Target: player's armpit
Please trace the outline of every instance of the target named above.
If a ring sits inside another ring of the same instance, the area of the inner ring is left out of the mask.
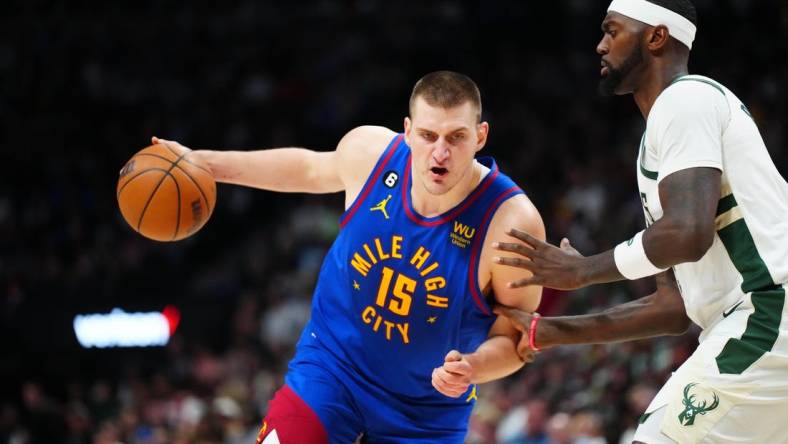
[[[497,256],[510,257],[520,257],[514,253],[502,252],[491,247],[493,242],[513,242],[513,238],[505,233],[512,228],[528,232],[532,236],[542,241],[546,238],[544,224],[538,211],[525,195],[518,195],[506,201],[499,207],[490,224],[484,243],[481,255],[481,264],[488,264],[491,287],[498,303],[530,312],[535,311],[541,300],[542,286],[529,286],[521,288],[510,288],[508,283],[530,277],[530,272],[521,268],[517,268],[493,262],[493,257]],[[480,279],[484,270],[480,267]]]

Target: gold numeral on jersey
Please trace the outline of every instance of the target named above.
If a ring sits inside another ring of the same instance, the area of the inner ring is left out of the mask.
[[[408,316],[411,306],[413,294],[416,290],[417,282],[414,280],[402,274],[397,274],[392,292],[392,296],[388,303],[388,309],[394,313],[403,316]],[[394,274],[394,270],[388,267],[383,267],[381,280],[375,303],[381,307],[386,307],[386,301]]]

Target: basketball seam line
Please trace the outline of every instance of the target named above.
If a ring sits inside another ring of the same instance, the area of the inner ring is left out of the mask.
[[[210,174],[214,174],[212,172],[205,168],[200,166],[197,164],[187,159],[184,159],[186,162]],[[178,155],[178,153],[166,144],[162,143],[169,151],[176,155]],[[183,155],[185,155],[191,152],[191,151],[192,150],[188,151]],[[143,153],[146,154],[151,155],[153,154]]]
[[[178,182],[175,177],[170,174],[170,178],[171,177],[176,186],[177,196],[177,209],[176,224],[175,231],[172,238],[173,242],[176,239],[179,229],[181,213],[181,201],[180,188]]]
[[[200,184],[194,179],[190,173],[178,165],[176,163],[176,167],[188,177],[194,184],[197,188],[206,204],[207,209],[209,214],[211,213],[211,209],[207,197]],[[210,173],[212,178],[214,176]]]
[[[151,193],[141,213],[136,230],[139,232],[144,215],[150,203],[163,182],[167,176],[171,176],[170,172],[177,164],[181,159],[184,156],[189,153],[185,153],[178,158],[166,172],[159,181],[154,189]]]
[[[152,171],[161,171],[168,174],[168,171],[162,168],[155,167],[147,168],[128,179],[118,191],[115,199],[119,199],[122,192],[125,188],[130,183],[135,179],[145,173]]]
[[[211,209],[205,193],[199,183],[194,179],[190,173],[176,163],[169,159],[163,156],[157,154],[147,153],[141,153],[136,156],[153,156],[172,163],[192,181],[197,188],[206,204],[209,214],[211,213]],[[207,172],[213,176],[211,172],[191,162],[187,159],[183,159],[188,163],[202,170]]]

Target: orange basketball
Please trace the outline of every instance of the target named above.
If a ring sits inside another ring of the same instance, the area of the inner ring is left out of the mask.
[[[148,238],[159,241],[176,241],[192,235],[204,225],[211,215],[215,205],[216,195],[216,184],[212,174],[207,167],[192,160],[189,152],[179,155],[176,150],[162,144],[157,144],[141,150],[130,159],[121,170],[116,192],[120,211],[127,223],[136,231]]]

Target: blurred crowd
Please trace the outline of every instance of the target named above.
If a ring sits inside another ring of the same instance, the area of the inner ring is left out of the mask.
[[[519,183],[541,211],[552,243],[567,236],[582,253],[606,250],[643,227],[642,212],[635,188],[634,159],[644,124],[630,98],[599,98],[596,92],[599,59],[594,50],[607,1],[565,0],[551,2],[326,0],[297,2],[247,1],[187,5],[172,1],[8,1],[0,20],[0,159],[5,167],[0,179],[0,378],[0,439],[1,443],[252,443],[272,392],[280,385],[294,344],[309,315],[310,297],[323,256],[337,232],[343,197],[276,194],[220,185],[216,210],[203,231],[181,243],[163,244],[140,238],[121,219],[114,197],[118,169],[155,134],[195,148],[260,148],[291,145],[330,150],[346,131],[362,123],[401,128],[412,83],[430,70],[451,69],[467,73],[479,83],[492,135],[485,153],[496,156],[502,169]],[[626,442],[646,406],[666,378],[695,348],[697,329],[683,336],[605,346],[568,347],[546,351],[517,374],[481,387],[467,442],[489,444],[589,444]],[[786,60],[788,3],[735,0],[697,0],[700,24],[690,70],[717,79],[738,94],[754,114],[774,160],[785,176]],[[170,303],[181,309],[182,323],[165,349],[82,350],[72,334],[71,319],[78,313],[161,309]],[[545,315],[588,313],[647,294],[654,287],[649,279],[564,293],[546,290],[540,312]]]

